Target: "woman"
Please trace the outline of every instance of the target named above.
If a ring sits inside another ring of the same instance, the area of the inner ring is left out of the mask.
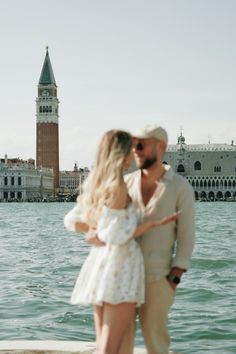
[[[74,209],[65,216],[64,225],[71,231],[87,232],[91,229],[95,229],[100,240],[104,242],[104,247],[92,247],[91,251],[82,268],[73,291],[71,299],[71,304],[94,305],[94,317],[96,332],[96,354],[117,354],[121,343],[122,337],[129,323],[133,320],[135,313],[135,308],[144,302],[144,266],[141,251],[135,239],[152,228],[177,219],[177,214],[158,221],[148,221],[139,225],[139,214],[132,204],[123,177],[123,171],[130,166],[132,159],[132,138],[127,132],[116,130],[111,130],[104,135],[98,147],[95,164],[93,169],[84,184],[83,193]]]

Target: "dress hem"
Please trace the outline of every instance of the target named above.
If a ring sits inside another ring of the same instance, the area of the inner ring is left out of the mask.
[[[136,303],[136,307],[139,307],[144,304],[144,301],[138,302],[132,299],[130,300],[128,300],[120,302],[103,301],[89,302],[75,302],[70,301],[71,306],[72,305],[85,306],[97,305],[95,306],[103,306],[105,302],[106,303],[112,305],[118,305],[124,303]]]

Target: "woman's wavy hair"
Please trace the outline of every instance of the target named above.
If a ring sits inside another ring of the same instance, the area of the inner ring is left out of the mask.
[[[81,203],[83,213],[83,217],[91,227],[95,227],[100,216],[103,206],[111,202],[117,187],[119,187],[123,177],[126,157],[130,154],[132,146],[132,138],[129,133],[121,130],[111,130],[103,135],[98,147],[94,166],[83,185],[83,194],[76,199]]]

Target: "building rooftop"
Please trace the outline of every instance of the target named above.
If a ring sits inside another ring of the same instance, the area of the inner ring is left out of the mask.
[[[48,47],[46,47],[46,54],[42,69],[39,81],[39,85],[55,85],[56,87],[56,83],[52,67],[48,51]]]
[[[179,137],[178,136],[177,144],[172,144],[168,145],[167,150],[167,152],[186,151],[190,151],[188,152],[195,151],[235,151],[236,153],[236,145],[234,145],[233,140],[230,146],[230,144],[221,143],[215,144],[211,144],[210,142],[207,144],[186,144],[185,142],[185,138],[182,134],[182,131]]]
[[[183,144],[169,145],[167,149],[167,152],[171,152],[183,150],[191,152],[189,151],[235,151],[236,153],[236,147],[235,145],[223,144],[184,144],[186,143]]]

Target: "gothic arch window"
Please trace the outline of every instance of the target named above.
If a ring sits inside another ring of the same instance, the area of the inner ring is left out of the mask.
[[[196,187],[199,187],[199,181],[197,179],[196,183]]]
[[[227,180],[224,181],[224,186],[227,187]]]
[[[40,113],[42,113],[42,107],[41,105],[39,109]]]
[[[218,191],[216,195],[216,199],[218,200],[222,200],[223,199],[223,195],[221,191]]]
[[[8,185],[8,178],[6,177],[4,177],[4,185]]]
[[[231,187],[231,180],[228,181],[228,186]]]
[[[208,199],[212,201],[216,200],[215,199],[215,195],[213,191],[210,191],[208,195]]]
[[[215,166],[214,168],[214,172],[221,172],[221,166]]]
[[[220,186],[223,187],[223,180],[220,180]]]
[[[215,187],[215,181],[213,179],[212,183],[212,187]]]
[[[233,182],[233,187],[235,187],[236,185],[235,179]]]
[[[211,187],[211,181],[209,179],[208,183],[208,187]]]
[[[196,161],[194,164],[194,170],[201,170],[201,165],[200,161]]]
[[[203,187],[203,182],[204,181],[200,180],[200,187]]]
[[[177,172],[181,173],[185,172],[185,169],[183,165],[181,163],[179,166],[178,164],[177,171]]]
[[[216,187],[219,187],[219,180],[217,180],[216,183]]]
[[[21,177],[18,177],[18,185],[21,185],[22,183]]]
[[[205,179],[204,183],[204,187],[207,187],[207,181]]]
[[[195,181],[193,179],[192,183],[192,187],[195,187]]]

